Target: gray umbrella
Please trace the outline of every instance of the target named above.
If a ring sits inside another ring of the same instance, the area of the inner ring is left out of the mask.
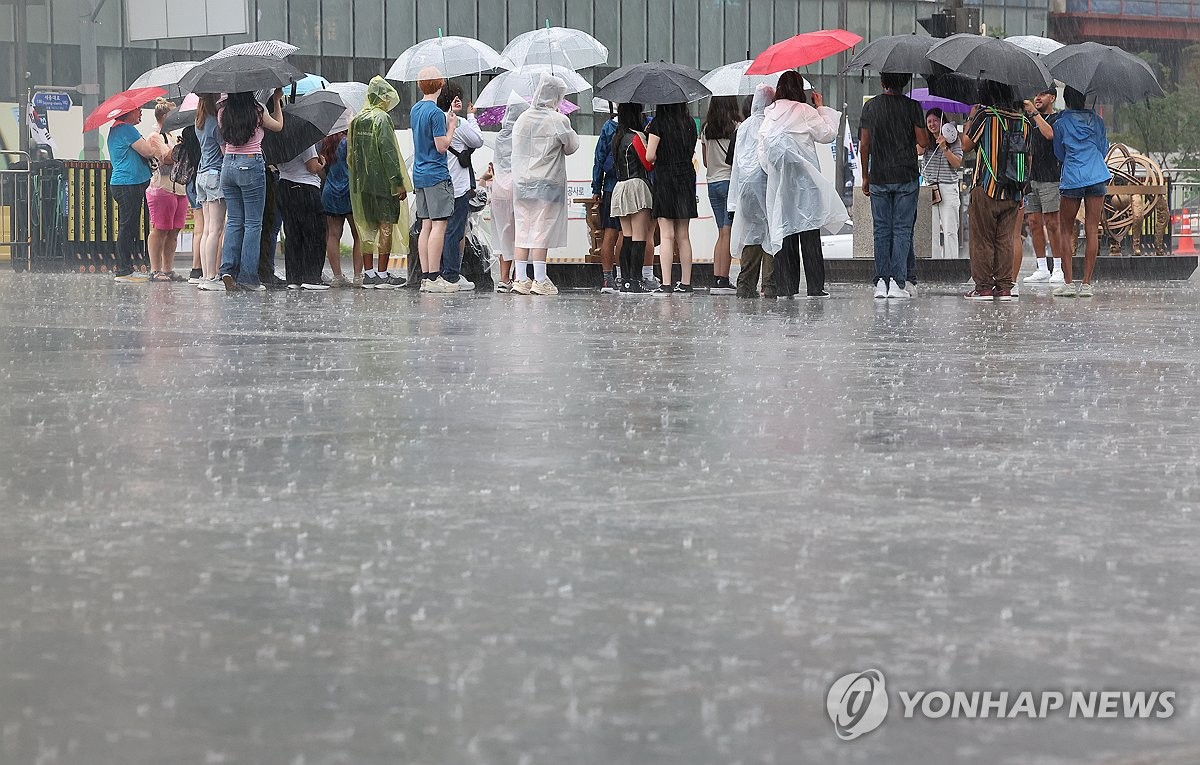
[[[689,67],[663,62],[627,65],[616,70],[598,84],[594,92],[596,96],[617,103],[636,103],[651,105],[692,102],[710,95],[709,89],[699,81],[703,73]]]
[[[277,133],[267,131],[262,144],[264,159],[271,164],[277,164],[291,160],[326,136],[347,108],[341,97],[336,92],[320,90],[299,98],[294,104],[289,104],[283,107],[284,129]]]
[[[1164,92],[1147,62],[1119,48],[1092,42],[1086,42],[1061,48],[1045,56],[1044,61],[1054,78],[1100,102],[1112,104],[1124,102],[1134,103],[1164,97]]]
[[[947,68],[953,72],[971,77],[1008,84],[1022,98],[1029,97],[1052,85],[1052,79],[1048,70],[1035,55],[1013,44],[994,38],[972,34],[956,34],[936,44],[929,50],[928,59]]]
[[[271,89],[284,87],[303,78],[305,74],[284,60],[272,57],[241,55],[206,60],[190,70],[179,82],[180,88],[186,92],[201,93],[221,93],[248,92],[260,89]]]
[[[938,41],[931,37],[912,34],[886,36],[873,40],[856,52],[845,70],[870,70],[882,73],[908,73],[920,75],[927,75],[933,73],[934,67],[927,57],[931,47]]]

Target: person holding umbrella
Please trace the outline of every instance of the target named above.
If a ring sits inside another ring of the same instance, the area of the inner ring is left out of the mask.
[[[266,199],[266,171],[262,151],[262,142],[266,129],[276,133],[283,129],[282,90],[277,88],[271,98],[272,108],[268,114],[257,102],[253,92],[232,92],[218,111],[218,124],[225,141],[222,174],[222,192],[228,210],[220,270],[221,277],[227,291],[243,290],[265,291],[258,275],[263,216]]]
[[[558,105],[567,94],[567,85],[560,77],[544,73],[535,92],[531,108],[519,117],[514,126],[512,161],[514,181],[514,208],[516,227],[514,258],[516,270],[512,291],[519,294],[558,295],[558,289],[547,276],[546,263],[548,249],[566,245],[568,220],[566,158],[579,148],[579,139],[566,116],[558,113]],[[526,268],[531,259],[534,267],[534,280],[528,280]]]
[[[512,288],[512,265],[515,248],[516,228],[513,204],[513,170],[512,166],[513,132],[517,120],[530,106],[522,99],[517,99],[508,106],[503,117],[501,129],[495,140],[493,160],[493,177],[490,200],[495,245],[500,262],[499,277],[495,287],[496,293],[509,293]]]
[[[135,275],[132,260],[140,228],[141,215],[152,174],[150,160],[159,161],[169,154],[169,148],[162,142],[144,138],[135,126],[140,123],[142,117],[141,108],[136,108],[116,117],[107,137],[107,146],[112,165],[109,190],[118,206],[116,282],[129,283],[145,280],[145,276]]]
[[[923,112],[919,104],[903,93],[912,75],[886,72],[879,77],[885,93],[872,99],[863,107],[860,124],[860,152],[862,167],[862,190],[871,200],[876,268],[874,298],[910,298],[910,294],[904,289],[916,215],[919,171],[916,147],[929,148],[930,142]]]
[[[691,295],[692,251],[690,237],[690,221],[697,217],[696,172],[693,162],[698,133],[686,103],[666,103],[657,106],[654,119],[648,129],[647,161],[655,167],[654,203],[653,212],[658,221],[661,245],[659,255],[663,284],[651,294],[655,296],[668,296],[675,292]],[[681,266],[681,280],[672,286],[672,262],[677,253]]]
[[[376,255],[375,272],[368,268],[364,273],[363,288],[393,289],[405,286],[408,280],[398,272],[392,273],[388,271],[392,247],[395,243],[405,254],[408,250],[407,238],[402,236],[398,243],[393,240],[393,230],[408,231],[409,209],[405,199],[414,186],[400,151],[390,113],[399,102],[399,95],[384,78],[375,75],[368,85],[366,104],[361,112],[351,121],[348,136],[348,161],[351,201],[355,223],[364,244],[373,246]]]
[[[759,130],[759,160],[767,175],[768,237],[763,249],[775,256],[775,280],[779,295],[790,298],[798,294],[801,253],[809,298],[827,298],[820,229],[842,226],[849,217],[836,187],[821,174],[816,143],[830,143],[836,139],[841,114],[824,105],[821,95],[814,91],[810,98],[806,96],[803,77],[796,71],[787,71],[778,79],[775,102],[766,109],[764,122]]]
[[[1083,282],[1077,289],[1073,282],[1072,266],[1073,246],[1063,253],[1063,274],[1065,283],[1053,291],[1053,296],[1091,298],[1093,294],[1092,280],[1099,248],[1098,233],[1107,187],[1112,177],[1106,161],[1109,144],[1103,120],[1093,111],[1086,108],[1085,94],[1069,86],[1064,91],[1065,110],[1054,124],[1054,153],[1062,163],[1059,224],[1066,230],[1062,234],[1064,241],[1074,244],[1074,225],[1080,206],[1084,206],[1085,256]]]
[[[927,182],[934,190],[933,202],[932,259],[960,257],[959,235],[961,204],[959,184],[959,172],[963,163],[963,149],[957,126],[947,120],[944,110],[936,106],[927,110],[925,114],[926,125],[932,146],[928,149],[921,147],[917,150],[920,156],[930,155],[924,161],[922,174]]]

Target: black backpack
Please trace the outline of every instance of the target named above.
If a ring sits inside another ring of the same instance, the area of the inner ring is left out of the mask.
[[[1031,149],[1030,142],[1025,133],[1026,119],[1023,115],[1016,119],[1003,117],[993,107],[988,110],[994,116],[1002,127],[1002,133],[993,139],[999,141],[998,152],[999,168],[992,168],[986,152],[981,153],[985,166],[997,185],[1006,190],[1023,193],[1028,185],[1031,160]]]

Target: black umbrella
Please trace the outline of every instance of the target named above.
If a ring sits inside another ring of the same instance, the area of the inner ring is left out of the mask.
[[[283,110],[284,129],[277,133],[268,131],[264,137],[262,146],[265,161],[270,164],[277,164],[291,160],[326,136],[347,108],[339,95],[331,91],[315,91],[298,99],[296,103],[285,106]]]
[[[176,109],[171,112],[164,118],[162,130],[168,132],[178,130],[195,123],[196,110],[192,109],[186,110]]]
[[[618,103],[638,103],[646,105],[654,105],[676,103],[687,103],[711,95],[710,90],[699,81],[701,73],[689,67],[663,62],[627,65],[613,72],[599,83],[594,92],[594,96]]]
[[[193,68],[180,80],[179,85],[184,92],[205,93],[222,93],[247,92],[265,88],[269,89],[282,88],[305,77],[304,73],[284,60],[271,57],[242,55],[207,60]]]
[[[1054,78],[1100,102],[1112,104],[1124,102],[1136,103],[1165,95],[1151,68],[1146,61],[1119,48],[1092,42],[1065,46],[1047,55],[1043,60]]]
[[[980,96],[979,92],[980,80],[975,78],[951,72],[944,67],[934,64],[936,71],[925,76],[930,94],[939,97],[967,104],[976,104],[980,102]]]
[[[937,42],[934,38],[912,34],[886,36],[873,40],[855,53],[845,70],[870,70],[882,73],[908,73],[920,75],[932,74],[934,66],[927,58],[930,48]]]
[[[1019,97],[1028,97],[1052,85],[1051,74],[1036,56],[1013,44],[999,39],[973,34],[956,34],[934,45],[928,53],[929,60],[959,74],[980,79],[991,80],[1009,85]]]

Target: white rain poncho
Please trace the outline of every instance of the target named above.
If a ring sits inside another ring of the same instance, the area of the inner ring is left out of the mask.
[[[568,212],[566,156],[575,152],[579,146],[579,140],[566,117],[556,110],[567,91],[567,86],[561,78],[544,73],[535,92],[532,106],[518,118],[513,129],[512,166],[516,232],[515,247],[534,249],[560,247],[567,243]]]
[[[522,99],[510,99],[502,123],[502,127],[495,140],[493,161],[494,175],[490,198],[493,232],[498,253],[508,259],[512,258],[515,239],[515,223],[513,205],[513,186],[512,163],[513,131],[516,121],[530,106]]]
[[[747,245],[764,245],[767,236],[766,192],[767,186],[767,176],[760,163],[758,156],[759,130],[765,118],[764,111],[774,100],[774,87],[761,83],[756,88],[752,103],[751,115],[738,126],[729,189],[728,209],[735,212],[731,233],[731,251],[739,254]]]
[[[834,183],[821,173],[816,143],[832,143],[836,137],[841,114],[828,107],[815,108],[808,104],[782,99],[768,107],[760,130],[758,151],[760,164],[767,174],[768,237],[762,248],[772,254],[779,253],[785,236],[811,230],[823,230],[829,233],[837,233],[850,217]]]

